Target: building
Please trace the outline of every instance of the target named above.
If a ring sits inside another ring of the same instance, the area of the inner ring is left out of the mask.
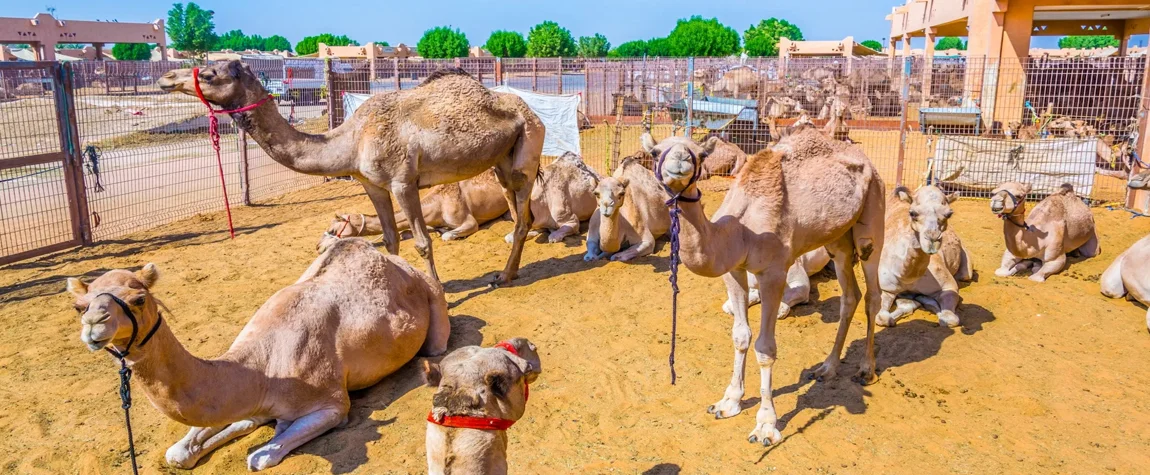
[[[320,43],[315,57],[322,58],[353,59],[406,59],[418,57],[416,50],[401,43],[396,46],[387,46],[371,43],[360,46],[331,46]]]
[[[151,23],[132,23],[112,21],[91,21],[59,20],[47,13],[39,13],[33,19],[19,18],[0,18],[0,45],[29,44],[32,60],[40,61],[55,61],[63,58],[57,58],[57,45],[63,43],[72,43],[91,44],[93,48],[90,59],[103,59],[108,56],[103,51],[105,45],[116,43],[143,43],[156,44],[160,51],[161,59],[167,59],[166,37],[164,21],[159,18]],[[64,56],[74,57],[68,54]]]

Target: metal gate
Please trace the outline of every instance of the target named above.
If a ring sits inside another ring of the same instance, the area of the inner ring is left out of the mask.
[[[82,162],[78,148],[77,119],[75,115],[73,70],[69,63],[33,62],[0,62],[0,265],[91,242]]]

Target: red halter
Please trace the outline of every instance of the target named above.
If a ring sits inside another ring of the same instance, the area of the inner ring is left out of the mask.
[[[199,68],[193,68],[192,72],[196,94],[207,108],[209,112],[209,133],[217,158],[217,164],[223,192],[230,234],[231,238],[234,239],[235,235],[230,208],[230,201],[228,198],[222,162],[220,155],[218,124],[217,114],[226,114],[246,112],[254,109],[262,105],[272,98],[270,94],[263,99],[253,104],[232,110],[220,110],[214,109],[211,105],[204,97],[202,93],[198,76]]]
[[[442,421],[436,420],[433,413],[428,413],[427,421],[444,427],[486,430],[506,430],[512,426],[516,421],[498,418],[489,418],[469,416],[444,416]],[[493,347],[503,349],[518,357],[518,353],[514,346],[505,341],[497,344]],[[525,403],[529,395],[529,386],[525,381],[524,386],[524,393]]]

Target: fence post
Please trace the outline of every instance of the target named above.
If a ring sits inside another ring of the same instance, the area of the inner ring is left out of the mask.
[[[537,88],[537,58],[532,58],[532,92],[536,92]]]
[[[900,134],[897,158],[896,179],[895,186],[903,185],[905,162],[905,157],[908,119],[907,121],[909,98],[909,81],[911,72],[912,60],[911,56],[905,56],[901,80],[901,90],[900,101],[901,105],[900,122]]]
[[[1138,110],[1136,115],[1137,119],[1137,130],[1138,136],[1135,146],[1138,156],[1145,162],[1150,155],[1150,118],[1147,113],[1150,109],[1150,60],[1143,60],[1143,76]],[[1125,206],[1132,209],[1139,209],[1144,213],[1150,213],[1150,191],[1129,189],[1128,187]],[[1130,170],[1130,174],[1135,174],[1144,170],[1136,161]]]
[[[584,85],[583,99],[584,103],[584,113],[589,119],[591,114],[589,107],[590,105],[590,79],[589,68],[591,63],[588,61],[583,61]]]
[[[53,63],[54,92],[61,144],[61,149],[67,156],[62,166],[65,172],[65,184],[72,216],[73,238],[82,244],[91,244],[93,240],[88,201],[83,171],[83,158],[81,153],[75,102],[75,91],[73,79],[73,64],[69,62]]]
[[[559,56],[558,61],[558,80],[557,93],[561,95],[563,94],[563,58]]]
[[[503,73],[502,58],[497,57],[495,60],[495,70],[494,72],[496,85],[503,85]]]
[[[324,78],[327,91],[327,107],[329,126],[329,130],[336,128],[335,119],[334,94],[335,96],[331,58],[325,58],[324,63]]]
[[[393,64],[393,75],[394,87],[396,91],[401,90],[401,81],[399,69],[399,58],[392,58]]]
[[[251,206],[250,173],[247,136],[245,131],[241,128],[237,141],[240,153],[240,162],[239,166],[242,203],[246,206]]]
[[[693,118],[694,84],[694,65],[695,59],[693,56],[687,58],[687,69],[688,97],[686,119],[685,136],[688,138],[693,138]]]

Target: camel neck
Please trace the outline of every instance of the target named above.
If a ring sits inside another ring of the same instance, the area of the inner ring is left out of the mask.
[[[450,428],[428,423],[430,430],[435,432],[429,440],[428,452],[429,458],[434,458],[429,465],[439,465],[442,469],[435,473],[455,474],[474,473],[503,474],[507,473],[507,463],[506,459],[507,441],[506,431],[497,431],[461,428]]]
[[[706,217],[701,201],[692,203],[680,202],[680,259],[693,273],[708,277],[718,277],[732,270],[738,263],[739,254],[729,247],[733,244],[734,232],[729,224],[725,225],[712,222]],[[694,197],[698,192],[693,185],[691,189],[683,194]]]
[[[179,422],[189,426],[208,427],[233,422],[250,416],[254,408],[258,407],[260,398],[263,393],[263,378],[257,373],[247,369],[235,362],[222,360],[203,360],[193,355],[183,347],[165,322],[161,324],[151,341],[143,348],[136,349],[128,359],[135,376],[134,380],[145,393],[154,406],[166,415]]]
[[[352,158],[353,136],[346,124],[327,133],[318,135],[307,134],[297,130],[280,114],[274,101],[268,101],[251,111],[232,115],[237,125],[246,131],[273,160],[294,171],[310,175],[337,176],[349,175],[354,171]],[[251,104],[262,100],[266,92],[260,90],[261,94],[249,94],[245,104]]]
[[[624,239],[622,227],[620,222],[622,211],[621,206],[610,216],[600,216],[599,229],[600,241],[599,246],[603,251],[615,253],[621,250]]]

